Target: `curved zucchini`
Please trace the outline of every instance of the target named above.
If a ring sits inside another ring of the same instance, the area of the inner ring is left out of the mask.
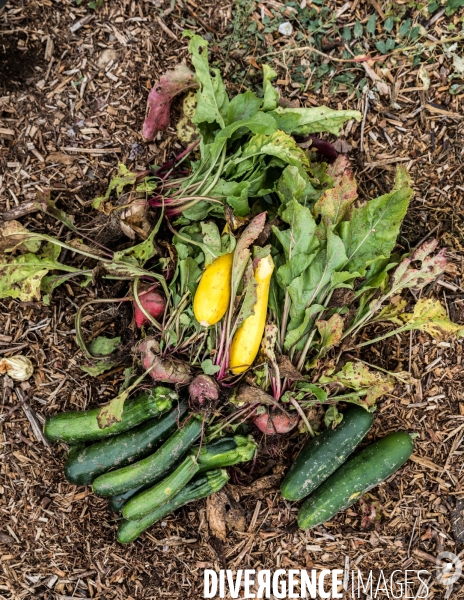
[[[157,482],[153,481],[135,488],[133,488],[122,494],[112,496],[109,500],[110,509],[115,512],[121,512],[122,510],[129,500],[141,492],[151,487]],[[218,452],[224,452],[235,449],[237,445],[233,438],[225,438],[206,447],[210,449],[214,446]],[[212,468],[208,460],[205,460],[199,463],[200,468],[199,472],[202,473]],[[195,457],[197,453],[193,448],[191,453],[195,452]]]
[[[198,322],[204,327],[208,327],[218,322],[224,315],[229,307],[231,291],[231,277],[234,252],[217,257],[211,264],[207,266],[200,280],[194,297],[193,306],[194,315]]]
[[[85,411],[78,411],[66,412],[55,415],[45,422],[44,433],[49,441],[63,441],[69,443],[75,443],[98,440],[126,431],[172,408],[172,401],[177,400],[178,396],[174,390],[162,386],[158,386],[146,391],[136,398],[126,401],[123,412],[121,421],[103,429],[99,427],[97,418],[101,408],[92,409]]]
[[[202,429],[202,415],[193,415],[188,418],[177,432],[168,439],[156,452],[133,464],[101,475],[95,479],[92,486],[94,493],[101,496],[112,496],[121,494],[131,489],[160,479],[187,451],[194,442],[200,437]]]
[[[200,475],[184,487],[175,497],[141,519],[133,521],[125,520],[121,521],[118,529],[117,536],[118,541],[123,544],[133,542],[144,531],[169,514],[181,506],[208,496],[220,490],[228,482],[228,476],[226,471],[222,469],[218,469],[210,471],[203,475]]]
[[[281,487],[282,496],[286,499],[292,501],[300,500],[309,495],[343,463],[354,450],[370,429],[373,421],[373,415],[364,409],[357,406],[351,406],[345,412],[341,423],[334,429],[328,428],[320,435],[313,439],[303,448],[283,480]]]
[[[234,438],[225,438],[201,448],[192,448],[189,454],[173,472],[160,482],[128,501],[122,512],[125,519],[132,520],[138,520],[171,499],[200,471],[206,471],[216,468],[220,468],[251,460],[256,450],[256,444],[252,437],[235,436]]]
[[[177,422],[188,409],[184,402],[159,418],[150,420],[128,431],[92,444],[69,456],[64,469],[66,478],[72,483],[79,485],[88,485],[98,476],[112,469],[132,463],[149,454],[172,434]]]
[[[254,313],[247,317],[243,323],[236,332],[231,343],[229,365],[233,374],[239,374],[247,370],[253,363],[259,350],[266,322],[269,292],[271,278],[274,268],[273,258],[269,255],[260,259],[257,266],[254,271],[254,277],[257,283],[256,292],[257,296],[257,300],[254,306]]]
[[[301,529],[307,530],[327,521],[340,511],[344,510],[354,503],[366,492],[379,484],[390,476],[408,460],[414,449],[412,438],[406,433],[400,431],[389,435],[375,442],[350,459],[323,483],[304,503],[300,509],[298,516],[298,524]]]

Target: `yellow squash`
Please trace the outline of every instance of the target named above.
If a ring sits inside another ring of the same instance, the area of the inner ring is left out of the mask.
[[[269,291],[271,278],[274,268],[273,258],[269,255],[260,260],[254,272],[254,276],[257,283],[257,301],[254,307],[254,313],[247,318],[236,332],[233,338],[230,351],[230,368],[233,374],[239,374],[247,370],[252,364],[259,350],[265,327],[266,321]]]
[[[229,306],[231,291],[231,278],[233,258],[233,252],[221,256],[214,260],[211,264],[207,266],[201,278],[194,297],[193,308],[195,317],[202,326],[208,327],[218,322],[225,314]]]

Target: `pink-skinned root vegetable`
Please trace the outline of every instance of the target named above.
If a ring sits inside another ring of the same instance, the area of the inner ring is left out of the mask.
[[[215,405],[219,398],[219,386],[213,378],[205,374],[198,374],[192,381],[189,386],[189,391],[192,407],[193,409],[209,408]]]
[[[189,367],[185,362],[169,357],[165,357],[161,356],[159,343],[153,338],[147,337],[136,347],[141,354],[142,367],[146,370],[150,369],[149,374],[155,381],[180,385],[187,385],[192,380],[192,375]]]
[[[189,88],[198,87],[194,74],[185,64],[180,63],[172,70],[165,73],[150,91],[147,102],[148,113],[143,123],[142,134],[146,141],[152,141],[159,131],[166,129],[170,122],[170,109],[173,98],[178,94]]]
[[[166,302],[165,298],[157,289],[157,284],[151,286],[147,289],[138,291],[138,297],[141,304],[148,314],[158,321],[159,321],[163,314],[166,306]],[[134,299],[133,304],[135,322],[138,328],[141,328],[150,324],[150,320],[148,318],[142,311],[136,301]]]
[[[267,435],[284,434],[289,432],[295,428],[299,420],[299,416],[296,414],[291,414],[287,415],[281,412],[269,412],[267,411],[253,418],[253,424],[263,433]]]

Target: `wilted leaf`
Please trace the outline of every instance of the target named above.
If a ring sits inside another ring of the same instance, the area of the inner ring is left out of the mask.
[[[57,269],[73,273],[80,271],[78,269],[64,265],[45,256],[29,253],[14,258],[0,257],[0,298],[10,297],[19,299],[23,301],[40,300],[40,292],[42,280],[50,270]]]
[[[231,397],[230,401],[234,404],[240,407],[246,404],[251,404],[275,405],[275,401],[273,397],[268,394],[258,387],[244,384],[240,386],[237,393]]]
[[[369,500],[370,494],[368,494],[360,499],[359,503],[362,513],[361,524],[361,528],[364,529],[371,525],[380,520],[381,516],[380,511],[380,503],[374,500],[372,502]]]
[[[113,258],[114,262],[123,261],[121,262],[132,261],[141,267],[157,253],[154,242],[162,221],[162,214],[161,216],[147,238],[142,242],[136,245],[132,245],[126,249],[118,252],[115,252]]]
[[[251,261],[249,261],[246,268],[243,278],[244,292],[243,298],[237,318],[236,317],[235,327],[239,328],[248,317],[254,314],[254,309],[257,302],[257,282],[254,276],[253,267]]]
[[[277,340],[278,333],[278,329],[276,325],[272,322],[268,322],[265,326],[264,334],[262,339],[261,346],[262,353],[267,357],[272,364],[276,364],[276,359],[275,348]]]
[[[170,121],[170,109],[173,98],[178,94],[189,88],[197,87],[197,83],[194,75],[190,69],[184,64],[180,63],[172,70],[165,73],[150,91],[147,102],[148,113],[143,123],[142,134],[146,141],[152,141],[158,132],[167,128]]]
[[[347,158],[340,155],[335,162],[339,162],[344,167],[343,174],[336,182],[334,187],[326,190],[315,204],[313,211],[315,216],[321,216],[329,219],[331,224],[335,225],[342,221],[347,217],[349,209],[358,196],[356,184],[352,170],[347,167]]]
[[[19,222],[14,220],[0,224],[0,252],[10,252],[17,248],[17,249],[33,253],[38,252],[41,244],[41,240],[37,239],[37,235],[29,231]]]
[[[335,428],[343,419],[343,414],[339,413],[337,407],[334,405],[328,407],[324,415],[324,423],[327,428]]]
[[[396,324],[400,325],[403,323],[399,317],[403,312],[407,304],[406,300],[400,299],[396,303],[392,303],[386,306],[377,314],[375,318],[370,321],[371,323],[375,322],[384,321],[390,321]],[[378,301],[374,300],[371,304],[371,306],[375,307]]]
[[[109,370],[117,366],[117,363],[104,361],[100,361],[92,365],[85,365],[80,367],[83,371],[94,377],[96,377]]]
[[[103,336],[98,336],[92,340],[92,341],[89,345],[89,350],[93,355],[102,356],[106,356],[112,353],[119,346],[121,339],[120,337],[110,338]]]
[[[316,326],[319,332],[321,338],[320,343],[320,350],[318,356],[320,357],[325,356],[329,349],[338,345],[342,339],[344,322],[341,316],[337,313],[336,313],[330,317],[328,321],[322,320],[316,321]]]
[[[373,406],[378,398],[387,393],[392,392],[395,386],[394,379],[378,371],[372,371],[364,364],[360,362],[347,362],[341,370],[336,373],[328,373],[321,376],[318,383],[321,384],[336,383],[343,387],[349,388],[362,393],[358,396],[364,396],[363,403],[368,406]],[[344,396],[344,401],[352,401],[352,399]]]
[[[129,392],[127,391],[123,391],[106,405],[101,408],[97,418],[100,429],[103,429],[121,421],[124,408],[124,404],[128,396]]]
[[[238,241],[235,249],[232,270],[231,294],[232,302],[235,297],[237,292],[238,286],[241,280],[251,255],[249,248],[263,230],[266,219],[266,211],[259,214],[251,221],[243,232]]]
[[[245,532],[246,526],[245,511],[237,501],[224,489],[208,497],[206,501],[206,514],[209,526],[213,535],[218,538],[224,541],[226,538],[227,531],[234,531]]]
[[[222,248],[221,237],[217,225],[212,221],[202,221],[200,224],[203,240],[203,244],[212,250],[212,253],[205,252],[205,266],[211,264],[215,258],[221,254],[221,246]]]
[[[426,242],[415,251],[412,256],[404,259],[398,266],[392,276],[391,288],[396,292],[405,288],[410,288],[421,289],[425,286],[431,283],[445,271],[447,263],[446,254],[446,249],[444,248],[434,256],[429,256],[436,248],[438,244],[438,240],[431,240]],[[421,261],[421,265],[419,269],[415,269],[411,267],[412,262]]]
[[[450,320],[444,307],[436,299],[419,299],[414,308],[413,313],[405,313],[401,315],[402,320],[406,323],[406,329],[420,330],[429,333],[433,338],[440,339],[453,334],[458,338],[464,337],[464,325],[458,325]]]
[[[112,178],[104,195],[96,198],[92,202],[92,208],[99,209],[100,205],[108,200],[114,189],[119,196],[121,194],[125,186],[130,185],[134,185],[138,174],[129,171],[125,165],[119,162],[118,167],[118,172],[116,176]]]

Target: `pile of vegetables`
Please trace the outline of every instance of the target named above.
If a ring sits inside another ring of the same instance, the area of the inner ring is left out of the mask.
[[[120,393],[109,404],[88,412],[53,416],[44,429],[48,438],[71,444],[93,442],[90,446],[73,448],[64,471],[71,482],[91,485],[97,494],[109,497],[111,505],[124,513],[117,538],[126,543],[178,506],[219,489],[228,479],[224,467],[253,458],[256,444],[248,435],[251,426],[270,436],[295,431],[313,438],[297,458],[281,489],[285,498],[298,501],[313,493],[300,509],[299,526],[309,528],[328,519],[399,468],[412,452],[412,440],[404,431],[390,435],[349,458],[370,427],[378,398],[392,393],[397,383],[411,383],[410,373],[392,373],[360,359],[361,348],[407,331],[420,330],[434,337],[464,336],[464,328],[452,322],[438,300],[422,297],[413,305],[401,295],[406,290],[420,291],[443,275],[447,263],[444,249],[437,251],[437,241],[432,239],[405,255],[393,251],[413,192],[406,168],[398,167],[392,190],[377,198],[361,201],[348,159],[319,135],[338,135],[345,122],[362,119],[358,111],[338,111],[326,107],[292,108],[272,85],[276,73],[265,64],[261,96],[249,90],[229,98],[218,70],[209,66],[206,41],[188,32],[193,73],[184,63],[164,75],[150,93],[143,135],[149,141],[169,124],[169,110],[173,97],[195,87],[195,96],[189,95],[180,138],[190,137],[187,148],[168,163],[135,174],[122,165],[105,194],[93,202],[102,224],[116,224],[120,237],[106,246],[80,230],[46,193],[37,199],[37,209],[55,217],[72,231],[76,238],[66,242],[29,230],[15,220],[5,223],[0,233],[0,296],[49,302],[55,287],[78,277],[82,286],[115,280],[128,283],[125,297],[93,299],[81,306],[75,318],[76,340],[87,362],[82,368],[91,375],[99,375],[119,365],[128,366],[128,353],[120,345],[120,338],[98,337],[87,345],[82,329],[84,311],[94,304],[132,302],[139,339],[132,349],[134,359]],[[159,386],[133,400],[127,399],[148,377]],[[323,433],[312,419],[312,408],[325,406]],[[62,249],[81,257],[78,267],[59,261]],[[343,416],[340,405],[354,405]],[[170,404],[180,396],[182,401],[174,410]],[[334,485],[339,490],[332,501]]]
[[[117,512],[122,512],[124,519],[119,523],[118,540],[122,543],[133,541],[146,529],[178,507],[216,492],[228,482],[228,476],[225,467],[252,460],[257,446],[252,436],[223,437],[206,445],[193,446],[202,433],[202,416],[194,413],[187,414],[187,404],[178,401],[178,395],[174,390],[158,386],[127,402],[121,420],[106,429],[98,426],[98,409],[78,412],[67,412],[53,416],[46,422],[44,432],[49,441],[72,443],[65,469],[66,478],[73,484],[90,485],[97,495],[110,498],[110,507]]]

